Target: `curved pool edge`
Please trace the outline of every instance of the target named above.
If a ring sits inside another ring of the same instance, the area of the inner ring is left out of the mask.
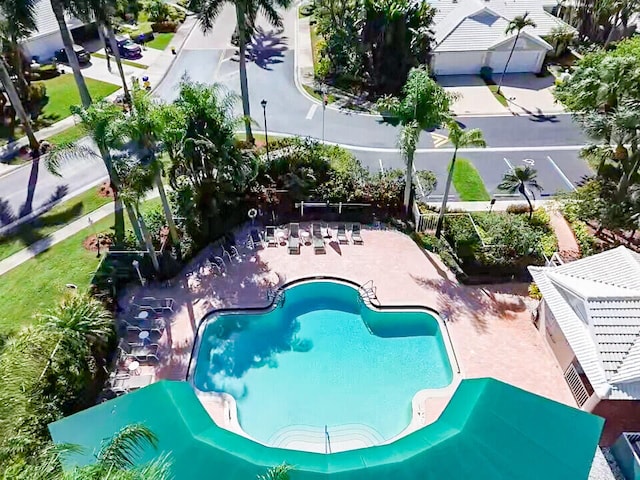
[[[312,276],[298,278],[285,283],[276,289],[272,300],[262,307],[232,307],[211,309],[202,316],[197,328],[185,379],[190,384],[199,400],[211,418],[218,426],[269,448],[287,448],[268,445],[249,435],[239,424],[237,402],[231,394],[224,392],[206,392],[197,388],[193,375],[202,340],[202,331],[221,314],[229,313],[248,312],[260,314],[267,313],[278,307],[278,294],[295,286],[321,281],[329,281],[345,285],[354,289],[360,294],[364,306],[373,311],[384,312],[400,311],[405,312],[426,312],[434,318],[441,332],[442,342],[445,347],[452,374],[451,382],[445,387],[433,389],[422,389],[415,393],[411,402],[412,410],[410,422],[400,433],[381,443],[366,446],[390,444],[420,429],[437,421],[462,379],[460,368],[451,340],[446,322],[436,309],[422,305],[386,305],[376,304],[361,295],[361,285],[351,280],[332,276]],[[440,399],[440,408],[428,415],[423,408],[425,401],[429,399]],[[211,410],[222,407],[222,415],[215,415]]]

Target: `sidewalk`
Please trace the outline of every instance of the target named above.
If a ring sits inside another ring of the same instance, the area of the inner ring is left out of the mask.
[[[515,200],[502,200],[496,201],[492,207],[489,201],[460,202],[456,201],[447,201],[447,208],[450,210],[460,210],[468,212],[499,211],[506,211],[509,206],[516,205],[520,205],[529,206],[525,200],[513,199]],[[543,207],[552,204],[555,200],[547,199],[545,200],[537,200],[533,202],[534,208]],[[439,208],[441,207],[441,201],[425,202],[427,205]]]
[[[111,202],[95,210],[67,225],[58,230],[52,234],[40,240],[20,251],[1,261],[0,262],[0,276],[29,260],[48,249],[52,246],[57,244],[90,226],[89,220],[94,223],[104,218],[113,213],[115,205]],[[154,190],[145,197],[145,201],[159,197],[158,190]]]

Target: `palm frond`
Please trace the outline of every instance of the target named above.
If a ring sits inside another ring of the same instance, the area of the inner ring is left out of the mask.
[[[279,465],[269,468],[266,474],[257,476],[257,480],[289,480],[289,472],[293,469],[289,464],[284,463]]]
[[[123,469],[135,466],[135,457],[142,453],[147,445],[157,448],[157,438],[153,432],[147,427],[141,424],[133,424],[123,428],[113,437],[103,445],[97,456],[98,464],[105,467]]]
[[[76,144],[64,144],[59,146],[55,146],[44,158],[45,166],[51,173],[57,176],[61,176],[60,169],[62,163],[69,161],[91,158],[101,158],[99,154],[88,145]]]

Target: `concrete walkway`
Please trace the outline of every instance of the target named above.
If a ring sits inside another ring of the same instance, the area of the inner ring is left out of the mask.
[[[522,200],[502,200],[496,201],[492,208],[491,206],[491,202],[487,201],[461,202],[447,202],[447,208],[451,210],[462,210],[467,212],[500,211],[506,211],[509,206],[516,205],[527,205],[527,202]],[[533,202],[534,204],[534,208],[542,207],[548,205],[554,201],[552,200],[537,200]],[[434,202],[426,201],[427,205],[440,208],[441,204],[441,199],[440,201]]]
[[[111,202],[66,225],[52,234],[40,240],[20,251],[1,261],[0,262],[0,275],[2,275],[32,258],[45,251],[52,246],[72,236],[86,228],[90,227],[91,223],[94,223],[106,217],[114,212],[114,204]],[[150,200],[159,197],[158,191],[154,190],[147,195],[145,200]]]

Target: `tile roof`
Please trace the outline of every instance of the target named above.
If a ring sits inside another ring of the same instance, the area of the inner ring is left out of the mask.
[[[434,20],[434,29],[436,44],[435,51],[461,51],[486,50],[515,35],[506,35],[505,30],[510,20],[527,12],[537,25],[535,28],[528,27],[523,30],[533,37],[540,37],[548,35],[555,26],[566,25],[563,21],[544,10],[544,2],[537,0],[514,0],[510,1],[486,0],[445,0],[431,2],[437,10]]]
[[[609,398],[628,399],[640,399],[640,256],[623,246],[573,262],[554,267],[528,267],[544,298],[594,389]]]

